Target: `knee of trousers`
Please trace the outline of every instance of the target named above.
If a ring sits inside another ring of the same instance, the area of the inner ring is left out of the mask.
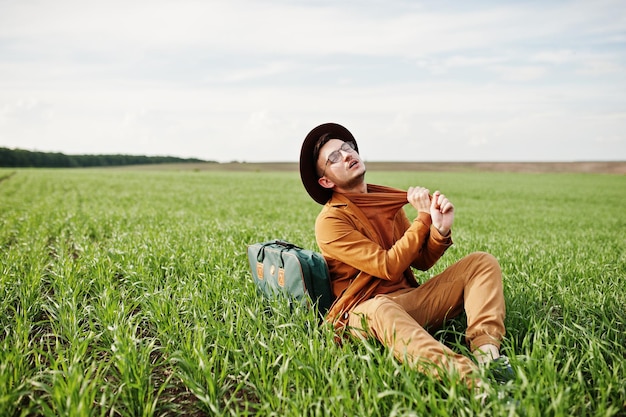
[[[479,251],[470,253],[468,256],[473,260],[478,261],[487,265],[490,265],[494,267],[500,268],[499,262],[496,257],[491,254],[487,252]]]
[[[491,271],[501,275],[501,268],[499,262],[496,257],[489,253],[485,252],[478,251],[470,254],[465,257],[474,265],[475,265],[477,270]]]

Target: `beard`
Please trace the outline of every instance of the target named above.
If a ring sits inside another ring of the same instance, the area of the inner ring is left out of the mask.
[[[363,164],[363,168],[361,173],[352,178],[347,180],[343,186],[343,188],[350,189],[354,188],[358,186],[364,182],[366,172],[366,168],[362,161],[359,163]]]

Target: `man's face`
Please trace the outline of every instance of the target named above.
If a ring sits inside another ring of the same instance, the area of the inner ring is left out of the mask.
[[[320,148],[319,157],[317,162],[318,168],[318,172],[331,181],[339,189],[349,188],[362,181],[366,172],[366,168],[358,153],[353,149],[348,146],[343,145],[347,142],[337,139],[331,139]]]

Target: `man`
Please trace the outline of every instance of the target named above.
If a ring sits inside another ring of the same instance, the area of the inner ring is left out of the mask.
[[[333,292],[337,299],[325,317],[339,328],[344,328],[360,338],[370,334],[392,350],[396,358],[408,361],[421,371],[439,376],[454,370],[471,385],[475,382],[477,366],[471,359],[456,353],[434,338],[428,331],[443,324],[444,320],[465,312],[467,317],[466,339],[478,364],[489,364],[496,370],[496,378],[503,383],[514,375],[506,357],[499,355],[500,343],[505,333],[504,323],[505,309],[500,268],[496,259],[488,253],[472,253],[421,285],[416,280],[411,267],[422,270],[432,267],[452,243],[451,230],[454,218],[454,206],[439,190],[430,195],[427,189],[417,186],[404,191],[367,183],[365,179],[366,167],[360,158],[356,141],[346,127],[333,123],[326,123],[315,128],[307,135],[301,149],[300,170],[302,181],[309,195],[323,207],[316,220],[315,229],[317,243],[328,264]],[[417,217],[411,223],[402,208],[407,202],[417,210]]]

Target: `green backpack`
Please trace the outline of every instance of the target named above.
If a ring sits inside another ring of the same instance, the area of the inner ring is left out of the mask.
[[[281,240],[272,240],[267,242],[248,245],[247,254],[253,279],[259,291],[269,299],[284,297],[288,299],[290,303],[295,302],[307,306],[315,306],[323,317],[335,300],[331,290],[329,272],[325,260],[321,254]]]

